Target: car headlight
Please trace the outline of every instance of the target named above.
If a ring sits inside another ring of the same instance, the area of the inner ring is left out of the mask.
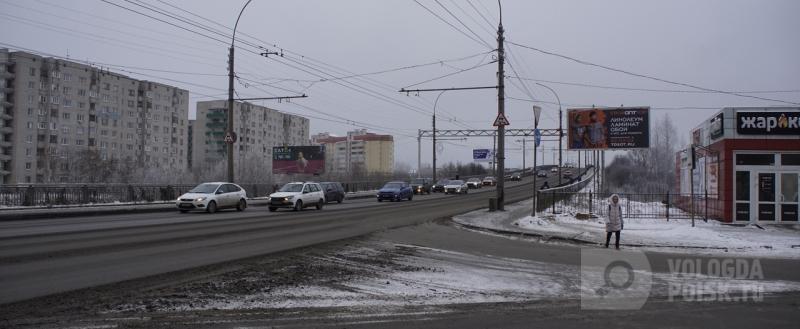
[[[204,201],[208,198],[206,197],[198,197],[200,198],[196,198],[195,201],[202,202],[200,201]]]

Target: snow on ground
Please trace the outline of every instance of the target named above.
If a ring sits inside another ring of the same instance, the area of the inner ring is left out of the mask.
[[[222,277],[210,278],[208,283],[190,283],[182,287],[116,307],[111,312],[135,312],[145,310],[174,311],[354,307],[376,308],[497,302],[520,302],[547,299],[579,299],[582,290],[592,290],[597,287],[581,287],[581,270],[578,266],[549,263],[487,255],[478,255],[424,247],[376,242],[364,245],[347,247],[343,250],[320,256],[293,258],[292,262],[303,262],[304,269],[290,263],[279,269],[272,268],[272,272],[256,268]],[[630,292],[637,295],[646,290],[650,296],[667,297],[671,285],[691,284],[715,293],[721,283],[725,293],[757,290],[764,294],[787,291],[800,291],[800,282],[739,280],[699,275],[687,276],[657,272],[653,277],[653,284]],[[286,282],[274,285],[278,278],[289,272],[297,273],[303,280],[292,278]],[[595,272],[602,273],[603,269],[599,268]]]
[[[638,218],[634,215],[630,218],[626,218],[621,240],[621,244],[630,248],[676,252],[714,254],[719,253],[766,257],[800,258],[800,230],[775,225],[765,225],[762,229],[755,226],[740,226],[728,225],[712,220],[705,222],[701,219],[696,219],[692,228],[690,219]],[[577,219],[578,211],[570,207],[562,207],[562,213],[554,215],[543,212],[531,217],[531,200],[507,206],[507,211],[491,213],[483,209],[455,217],[456,223],[495,230],[532,234],[579,242],[600,244],[605,242],[605,218]],[[631,201],[631,209],[665,207],[657,203],[639,203]]]

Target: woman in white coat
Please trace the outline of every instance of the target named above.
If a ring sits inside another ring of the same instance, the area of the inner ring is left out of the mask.
[[[605,247],[608,248],[610,240],[612,233],[614,233],[616,241],[615,244],[616,249],[619,249],[619,244],[621,231],[624,227],[624,223],[621,206],[619,202],[619,197],[617,194],[613,194],[610,199],[608,207],[608,214],[606,224],[606,231],[607,233]]]

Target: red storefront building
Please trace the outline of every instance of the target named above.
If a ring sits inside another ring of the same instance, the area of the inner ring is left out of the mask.
[[[800,107],[743,107],[723,109],[693,130],[691,143],[694,147],[694,162],[690,148],[677,154],[677,184],[682,195],[695,194],[695,212],[707,212],[708,216],[725,222],[798,223],[800,204],[798,193],[800,184]]]

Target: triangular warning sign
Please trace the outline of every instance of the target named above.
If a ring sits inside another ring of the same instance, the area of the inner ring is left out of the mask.
[[[504,113],[498,113],[498,114],[493,124],[493,126],[503,126],[510,125],[510,124]]]

